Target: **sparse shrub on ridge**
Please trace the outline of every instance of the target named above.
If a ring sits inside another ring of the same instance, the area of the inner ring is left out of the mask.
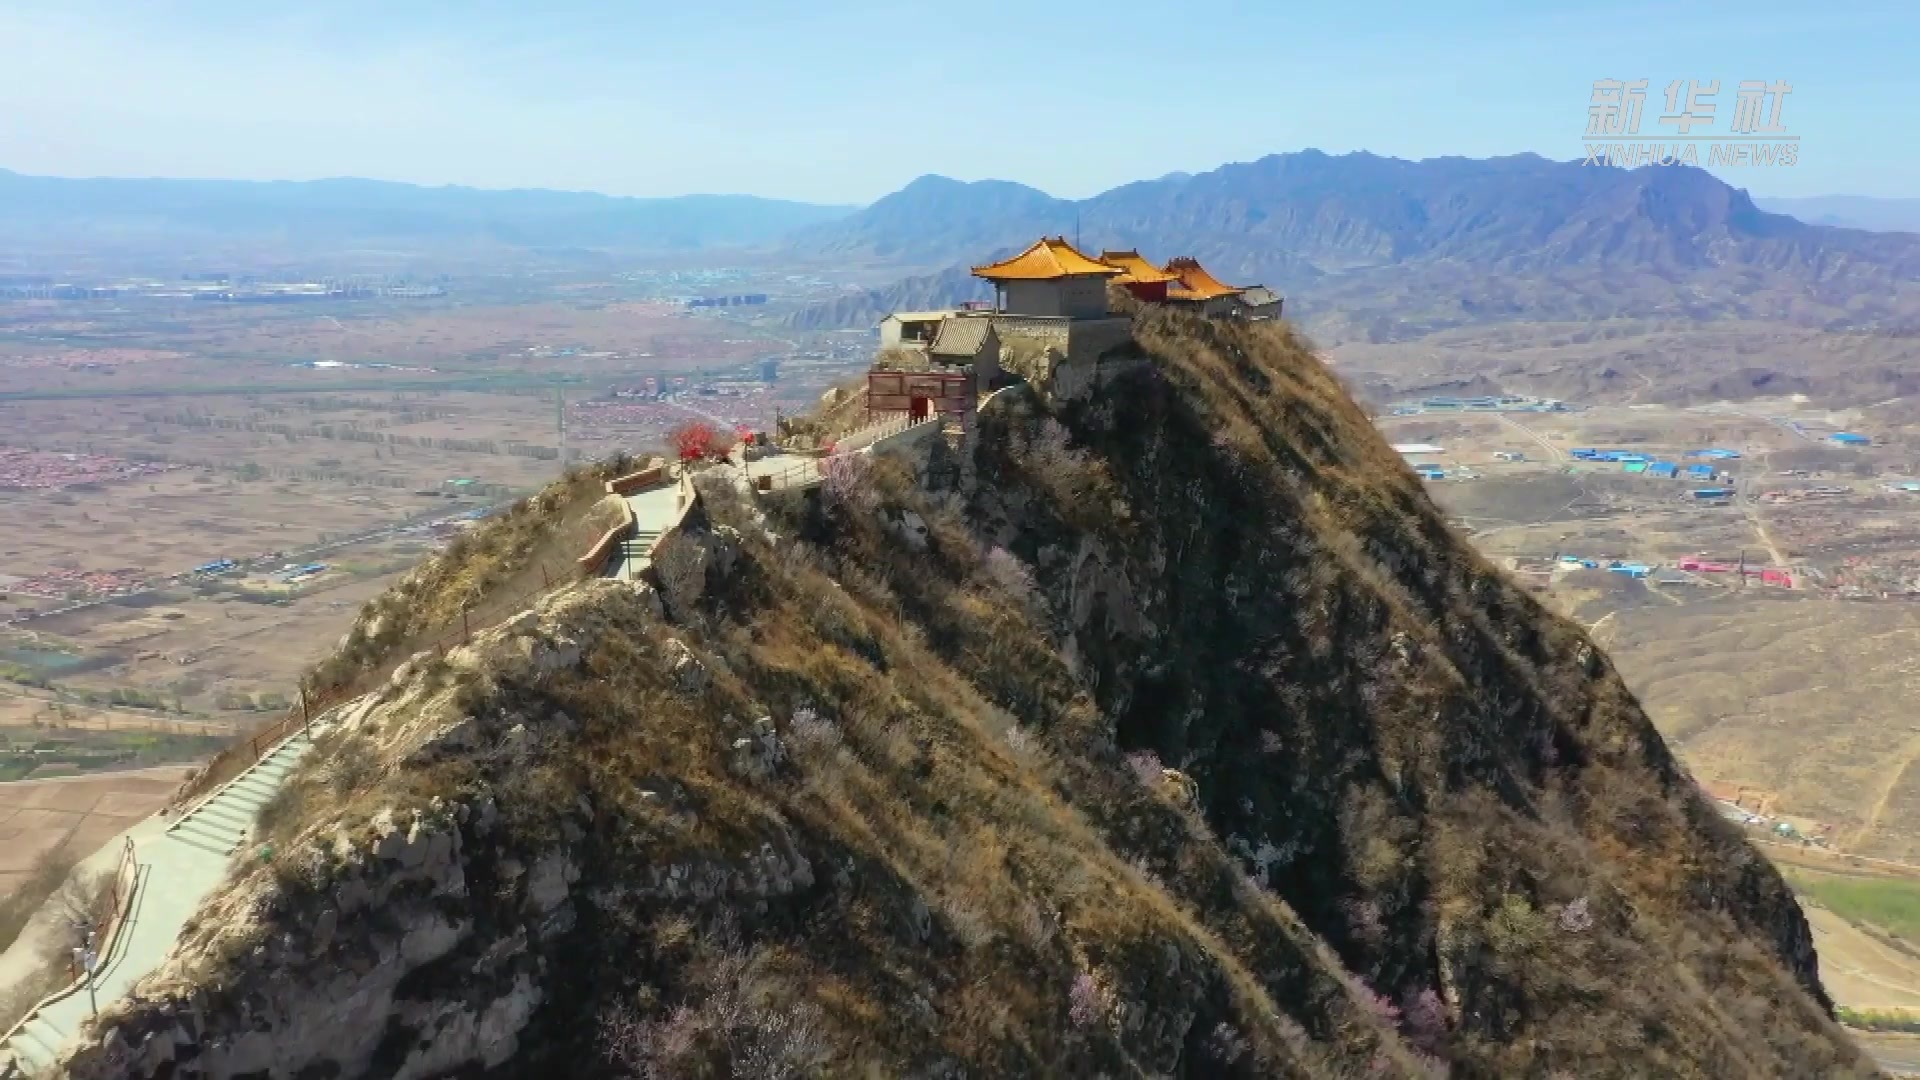
[[[678,460],[683,463],[691,463],[723,457],[727,448],[727,440],[714,426],[704,421],[692,420],[678,425],[668,433],[668,442]]]
[[[543,997],[517,1043],[526,1070],[612,1067],[647,1076],[868,1075],[1544,1076],[1865,1075],[1810,979],[1810,939],[1780,881],[1694,797],[1636,705],[1579,629],[1553,619],[1458,542],[1415,481],[1291,332],[1147,311],[1134,317],[1142,366],[1094,402],[1057,405],[1024,393],[982,416],[970,463],[979,487],[931,493],[906,461],[861,455],[856,482],[764,503],[714,496],[687,538],[732,560],[655,613],[624,584],[590,582],[549,618],[580,654],[572,668],[425,666],[419,685],[486,730],[464,757],[416,761],[401,716],[378,780],[309,791],[347,822],[399,799],[499,807],[498,831],[463,836],[465,895],[431,897],[433,915],[472,920],[473,935],[407,979],[408,992],[468,1000],[490,948],[513,940]],[[432,604],[505,573],[495,545],[547,534],[510,523],[433,577]],[[557,852],[574,862],[564,919],[526,915],[528,867]],[[1161,754],[1193,781],[1192,804],[1169,798]],[[209,993],[247,1001],[247,967]],[[1541,731],[1563,752],[1542,765]]]

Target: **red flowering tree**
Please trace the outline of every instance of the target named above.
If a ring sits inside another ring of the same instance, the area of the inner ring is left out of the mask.
[[[726,448],[720,435],[712,426],[702,421],[688,421],[669,431],[669,441],[678,459],[685,463],[723,456]]]

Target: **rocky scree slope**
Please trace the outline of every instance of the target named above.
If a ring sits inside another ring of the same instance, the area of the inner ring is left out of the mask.
[[[1581,1076],[1871,1076],[1872,1070],[1829,1017],[1806,922],[1778,876],[1697,794],[1600,651],[1468,550],[1331,377],[1288,332],[1151,312],[1137,317],[1131,370],[1077,403],[1015,390],[983,416],[975,444],[920,460],[856,458],[814,493],[756,506],[724,469],[704,476],[698,508],[657,557],[651,584],[573,584],[443,660],[419,655],[340,717],[271,818],[272,859],[246,865],[134,998],[105,1008],[98,1043],[66,1062],[72,1076]]]

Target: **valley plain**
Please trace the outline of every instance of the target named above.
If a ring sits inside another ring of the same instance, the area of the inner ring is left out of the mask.
[[[1470,540],[1553,606],[1581,622],[1605,646],[1667,740],[1708,794],[1778,861],[1811,909],[1829,989],[1844,1007],[1920,1017],[1920,924],[1887,913],[1920,910],[1920,731],[1909,708],[1920,682],[1920,498],[1913,429],[1897,405],[1831,410],[1794,397],[1685,405],[1656,403],[1672,392],[1665,382],[1650,378],[1641,403],[1498,412],[1419,406],[1437,391],[1380,404],[1377,424],[1389,441],[1426,452],[1405,455],[1414,467],[1445,472],[1428,489]],[[1593,461],[1585,451],[1610,451],[1635,461]],[[1676,465],[1677,476],[1651,475],[1649,462]],[[1870,445],[1837,444],[1839,434],[1864,434]],[[1859,881],[1885,897],[1862,904]],[[1711,476],[1689,476],[1687,466],[1708,467]]]
[[[574,463],[661,446],[670,427],[688,421],[767,428],[777,410],[807,403],[843,374],[828,343],[814,356],[745,319],[699,311],[658,291],[745,287],[718,273],[683,286],[664,276],[475,279],[454,284],[453,299],[244,304],[114,298],[0,300],[0,665],[0,782],[81,775],[60,792],[96,791],[138,801],[155,785],[143,768],[204,758],[226,740],[268,722],[298,698],[299,677],[348,627],[361,608],[427,554]],[[72,848],[54,816],[28,814],[13,822],[17,850],[32,856]]]
[[[1388,208],[1328,200],[1322,188],[1383,159],[1292,154],[1176,184],[1230,208],[1253,189],[1264,234],[1203,226],[1205,203],[1173,200],[1191,220],[1169,220],[1143,189],[1074,206],[1022,188],[927,179],[857,214],[827,214],[774,249],[674,257],[516,252],[476,271],[470,254],[437,260],[428,295],[282,305],[20,295],[0,298],[0,761],[0,781],[34,778],[5,827],[19,851],[75,853],[159,799],[153,766],[187,762],[279,715],[307,666],[330,650],[363,606],[424,556],[573,463],[660,446],[671,426],[691,420],[764,429],[866,366],[877,315],[980,295],[958,260],[983,261],[998,245],[1086,224],[1099,243],[1197,255],[1236,281],[1272,284],[1391,442],[1441,447],[1408,460],[1446,473],[1428,487],[1468,539],[1600,641],[1691,773],[1780,865],[1811,910],[1828,986],[1847,1008],[1920,1013],[1920,931],[1897,915],[1920,895],[1920,732],[1909,710],[1920,681],[1920,368],[1912,240],[1851,234],[1786,244],[1751,222],[1735,196],[1664,176],[1623,175],[1622,185],[1699,205],[1713,235],[1754,256],[1745,267],[1711,264],[1640,207],[1616,219],[1606,192],[1553,191],[1573,221],[1550,266],[1516,240],[1528,227],[1414,233]],[[1473,200],[1532,204],[1502,185],[1557,184],[1552,163],[1530,158]],[[1565,410],[1495,411],[1417,403],[1508,394],[1564,400]],[[1681,466],[1671,479],[1573,454],[1595,447]],[[917,199],[988,198],[993,213],[952,223]],[[759,297],[752,305],[694,308],[697,296]],[[37,782],[76,774],[51,808]],[[0,866],[0,894],[23,871]]]
[[[548,300],[418,310],[230,311],[144,329],[77,304],[13,310],[0,365],[0,416],[17,483],[37,475],[47,486],[0,491],[8,526],[0,556],[0,658],[14,681],[0,688],[0,736],[39,753],[22,777],[186,760],[271,718],[297,693],[298,674],[345,630],[362,604],[489,508],[541,485],[567,462],[659,445],[671,423],[692,418],[765,423],[775,409],[798,409],[864,365],[867,336],[781,330],[778,313],[696,317],[670,303]],[[1473,542],[1594,631],[1702,784],[1795,829],[1793,843],[1895,862],[1920,862],[1920,738],[1898,705],[1912,693],[1920,609],[1901,597],[1920,582],[1920,493],[1895,490],[1920,459],[1907,449],[1920,421],[1898,401],[1827,409],[1807,395],[1717,397],[1713,364],[1666,364],[1648,342],[1723,341],[1725,369],[1824,339],[1787,327],[1759,337],[1732,327],[1555,328],[1448,330],[1448,345],[1340,343],[1322,355],[1373,409],[1386,439],[1443,448],[1408,460],[1448,471],[1429,489]],[[1906,1009],[1907,939],[1823,908],[1815,926],[1831,949],[1840,999]],[[1734,450],[1714,471],[1737,495],[1701,505],[1689,493],[1707,481],[1655,478],[1571,456],[1593,446],[1693,465],[1692,449]],[[1566,396],[1566,411],[1419,409],[1419,400],[1486,392]],[[1785,570],[1792,588],[1718,571],[1680,571],[1683,559],[1739,564]],[[1562,555],[1647,564],[1647,579],[1564,563]],[[1851,353],[1837,337],[1821,346],[1859,362],[1899,360],[1891,344]],[[1871,433],[1874,446],[1840,448],[1826,437],[1844,429]],[[761,356],[779,356],[785,377],[767,385],[754,372]],[[236,570],[194,575],[194,568],[228,558]],[[317,563],[325,569],[288,582],[286,568]],[[643,391],[688,382],[669,402]],[[1905,986],[1882,1002],[1864,989]]]

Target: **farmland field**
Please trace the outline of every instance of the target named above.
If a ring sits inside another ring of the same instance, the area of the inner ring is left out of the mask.
[[[1807,905],[1827,987],[1840,1004],[1859,1010],[1920,1010],[1920,723],[1910,706],[1920,688],[1920,493],[1900,488],[1916,475],[1920,432],[1904,412],[1870,410],[1831,414],[1779,401],[1693,408],[1641,404],[1513,414],[1421,413],[1380,417],[1382,432],[1397,443],[1438,445],[1442,452],[1411,457],[1447,472],[1428,489],[1470,540],[1551,605],[1581,622],[1609,653],[1667,741],[1711,795],[1741,803],[1737,812]],[[1689,451],[1724,448],[1740,455],[1714,463],[1715,480],[1738,493],[1732,499],[1695,500],[1689,492],[1702,483],[1625,472],[1624,464],[1576,459],[1574,448],[1604,448],[1684,465],[1701,462]],[[1821,433],[1855,426],[1875,432],[1873,447],[1837,448]],[[1610,563],[1637,564],[1645,571],[1608,570]]]
[[[265,722],[297,696],[296,681],[349,627],[362,605],[485,513],[556,478],[569,463],[657,445],[675,422],[766,425],[775,409],[816,395],[821,377],[764,384],[752,359],[792,346],[735,320],[691,313],[677,304],[525,283],[465,291],[494,299],[291,306],[31,301],[0,304],[0,665],[0,793],[33,790],[8,782],[78,772],[85,778],[58,780],[58,807],[21,804],[5,835],[18,858],[100,841],[104,826],[68,827],[93,817],[120,828],[126,813],[148,813],[180,773],[127,770],[127,766],[202,758],[223,740]],[[664,401],[635,394],[670,382],[679,393]],[[0,895],[16,872],[0,865]]]

